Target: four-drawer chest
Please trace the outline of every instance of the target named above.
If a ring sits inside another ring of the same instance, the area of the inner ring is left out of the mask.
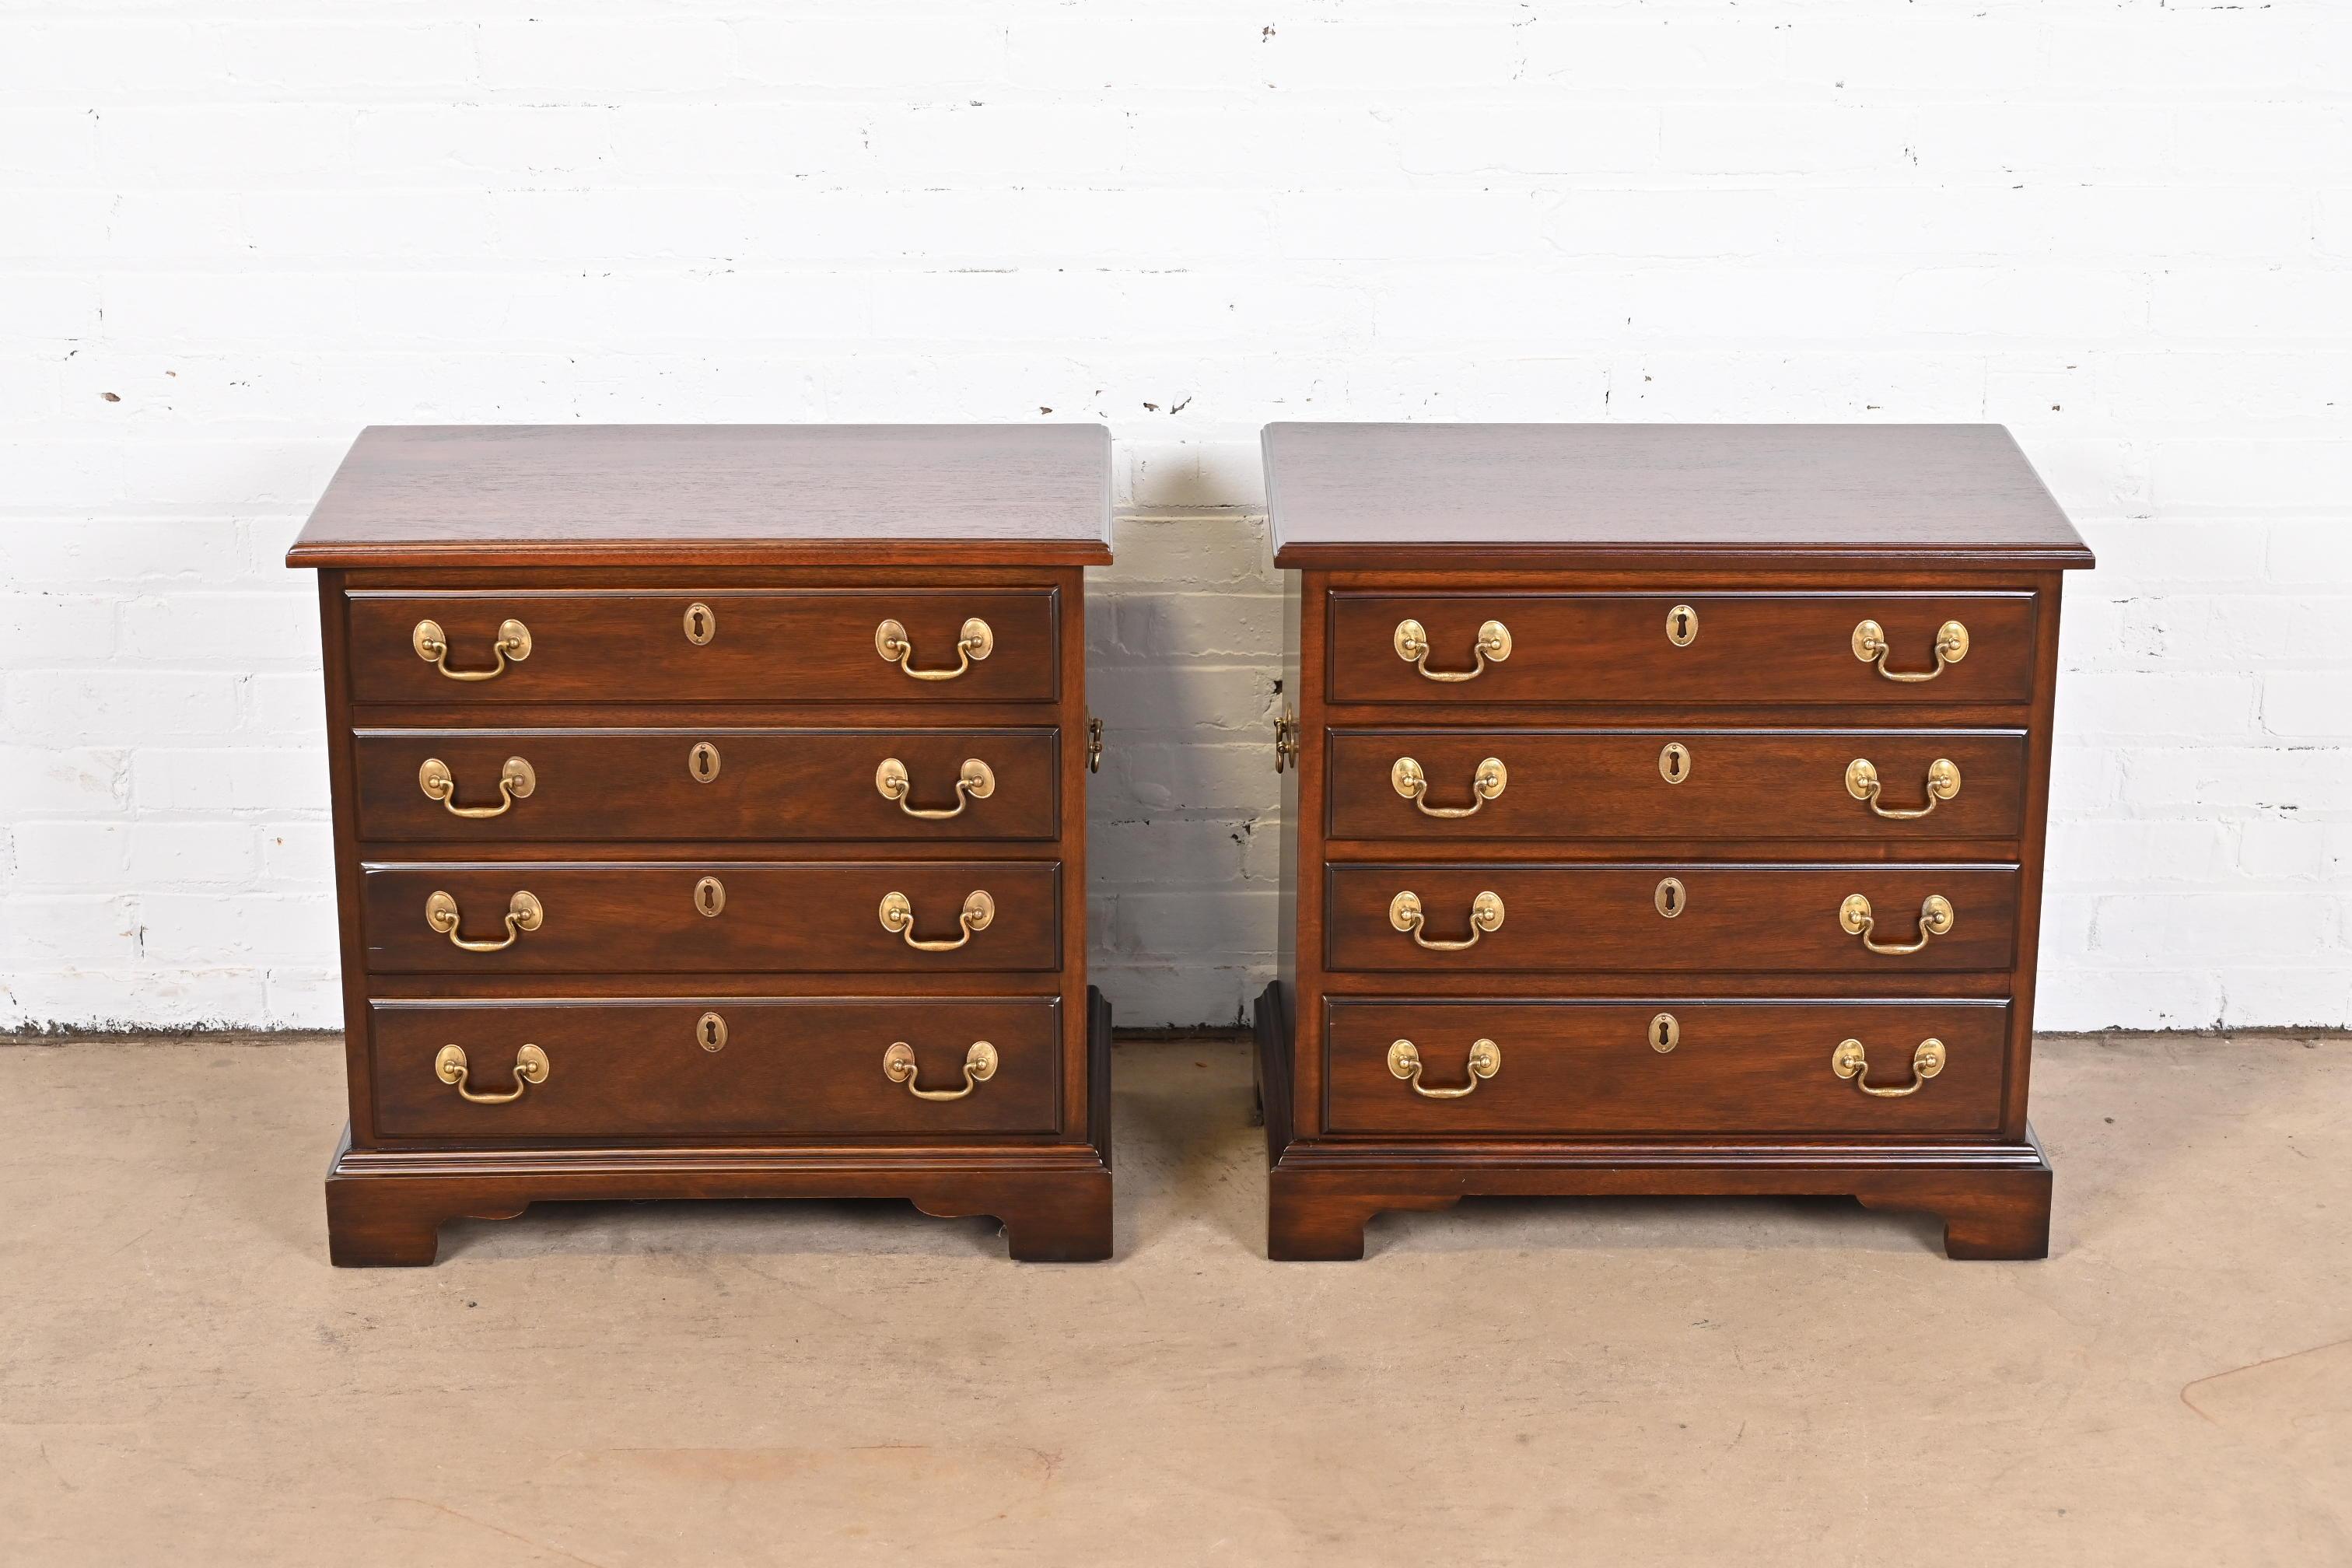
[[[512,1216],[539,1200],[896,1195],[933,1215],[998,1216],[1014,1258],[1080,1261],[1111,1252],[1107,1006],[1086,983],[1085,780],[1100,742],[1085,711],[1083,567],[1108,562],[1108,438],[1100,426],[373,427],[362,434],[288,558],[320,574],[351,1121],[326,1182],[331,1254],[338,1264],[428,1264],[446,1219]]]
[[[2027,1123],[2032,1021],[2062,575],[2093,558],[2005,430],[1996,426],[1281,425],[1264,437],[1276,564],[1288,574],[1288,638],[1275,759],[1286,780],[1280,970],[1255,1013],[1270,1159],[1269,1253],[1279,1259],[1360,1258],[1370,1215],[1486,1194],[1835,1194],[1939,1215],[1952,1257],[2032,1258],[2047,1253],[2051,1171]]]

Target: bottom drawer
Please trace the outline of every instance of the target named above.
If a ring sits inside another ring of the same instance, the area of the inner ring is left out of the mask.
[[[1669,1000],[1644,1001],[1331,1001],[1327,1004],[1325,1127],[1333,1133],[1572,1136],[1694,1133],[1855,1134],[1992,1133],[1999,1122],[2010,1010],[2007,1001]],[[1845,1041],[1860,1042],[1863,1063],[1856,1067]]]
[[[371,1005],[373,1090],[377,1136],[486,1142],[685,1138],[1047,1134],[1057,1130],[1062,1018],[1057,998],[1020,999],[789,999],[541,1000],[489,1003],[378,1002]],[[896,1081],[885,1065],[905,1044],[917,1071],[909,1081]],[[993,1070],[975,1069],[969,1092],[950,1100],[918,1096],[964,1089],[967,1062],[993,1054]],[[443,1068],[446,1047],[464,1052],[463,1082]]]

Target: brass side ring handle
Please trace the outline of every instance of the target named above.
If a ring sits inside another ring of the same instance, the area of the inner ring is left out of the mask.
[[[419,767],[418,781],[421,791],[429,799],[441,803],[451,816],[469,819],[487,819],[505,815],[516,800],[529,797],[536,788],[535,772],[526,760],[518,756],[508,758],[502,766],[498,783],[500,801],[496,806],[458,806],[454,800],[456,785],[450,768],[439,758],[427,758]]]
[[[1424,626],[1415,619],[1408,618],[1398,623],[1391,640],[1399,658],[1413,665],[1424,678],[1436,681],[1455,682],[1470,680],[1484,673],[1489,662],[1499,663],[1508,659],[1514,644],[1507,626],[1498,620],[1487,620],[1480,626],[1474,647],[1474,667],[1466,671],[1444,671],[1429,669],[1426,661],[1432,650]]]
[[[978,1083],[990,1079],[997,1070],[1000,1057],[992,1044],[984,1040],[972,1043],[963,1062],[963,1084],[961,1089],[947,1090],[925,1090],[917,1084],[918,1068],[912,1048],[907,1042],[894,1042],[886,1049],[882,1068],[890,1081],[906,1085],[912,1095],[920,1100],[939,1101],[960,1100],[972,1093]]]
[[[1421,765],[1413,757],[1401,757],[1392,765],[1391,778],[1395,793],[1413,802],[1423,815],[1441,818],[1462,818],[1475,815],[1486,803],[1502,795],[1507,784],[1507,770],[1500,759],[1491,756],[1481,760],[1473,777],[1473,803],[1465,807],[1432,807],[1426,801],[1427,780]]]
[[[960,816],[972,799],[987,799],[995,789],[995,777],[987,764],[977,759],[964,760],[955,787],[957,804],[951,808],[916,808],[908,803],[912,785],[907,768],[898,758],[886,758],[876,770],[875,784],[878,792],[887,799],[896,802],[906,816],[929,820],[942,820]]]
[[[1881,944],[1873,940],[1874,921],[1870,900],[1859,892],[1844,899],[1839,911],[1839,922],[1847,933],[1859,936],[1867,951],[1884,955],[1906,955],[1925,950],[1932,938],[1950,933],[1956,922],[1955,910],[1949,900],[1940,894],[1930,894],[1921,904],[1919,918],[1919,937],[1916,942],[1903,944]]]
[[[419,658],[435,665],[441,674],[451,679],[468,682],[488,680],[505,672],[509,660],[519,663],[528,659],[533,647],[530,632],[521,621],[510,618],[501,621],[493,647],[495,665],[487,670],[462,670],[451,668],[447,662],[449,648],[446,636],[437,622],[430,619],[420,620],[412,630],[412,646]]]
[[[977,616],[964,620],[957,645],[958,663],[952,669],[917,669],[910,665],[914,648],[901,622],[887,617],[878,624],[875,637],[877,651],[886,661],[895,663],[902,672],[913,679],[932,681],[950,679],[963,675],[974,662],[987,659],[994,648],[992,633],[987,623]]]
[[[913,933],[914,916],[910,901],[902,892],[894,890],[885,895],[879,905],[879,921],[886,931],[902,935],[908,946],[922,952],[945,952],[961,948],[970,942],[973,933],[986,929],[994,918],[995,909],[992,896],[984,890],[975,890],[966,897],[959,915],[960,936],[950,941],[919,940]]]
[[[1926,803],[1919,809],[1885,807],[1880,798],[1881,782],[1875,766],[1867,759],[1858,758],[1850,763],[1845,773],[1845,788],[1853,797],[1866,804],[1874,815],[1888,820],[1911,820],[1927,816],[1939,802],[1956,798],[1962,785],[1960,772],[1951,759],[1939,757],[1929,764],[1926,777]]]
[[[440,1081],[456,1087],[462,1099],[471,1103],[493,1105],[509,1103],[521,1098],[529,1086],[544,1083],[550,1075],[551,1064],[544,1051],[535,1044],[525,1044],[518,1049],[514,1066],[515,1088],[506,1093],[478,1093],[467,1088],[468,1066],[467,1053],[456,1043],[444,1046],[435,1058],[435,1072]]]
[[[1468,1079],[1462,1088],[1431,1089],[1420,1081],[1423,1065],[1414,1042],[1401,1038],[1391,1043],[1387,1058],[1389,1069],[1395,1078],[1409,1081],[1413,1091],[1421,1097],[1437,1100],[1461,1099],[1474,1093],[1481,1080],[1494,1078],[1500,1070],[1500,1048],[1492,1039],[1481,1037],[1474,1042],[1467,1058]]]
[[[1471,933],[1465,941],[1432,941],[1423,934],[1424,913],[1417,894],[1409,890],[1397,893],[1389,906],[1389,921],[1395,930],[1410,934],[1415,943],[1425,950],[1445,952],[1464,951],[1475,946],[1483,935],[1498,929],[1505,920],[1505,907],[1499,896],[1490,890],[1480,892],[1472,902],[1470,919]]]
[[[1858,1039],[1847,1038],[1834,1050],[1831,1068],[1837,1078],[1853,1080],[1862,1092],[1878,1098],[1902,1098],[1916,1092],[1927,1080],[1938,1075],[1947,1063],[1947,1047],[1939,1038],[1930,1037],[1918,1043],[1912,1057],[1913,1078],[1909,1083],[1898,1088],[1874,1087],[1865,1079],[1868,1066],[1864,1046]]]
[[[504,921],[507,936],[498,941],[471,941],[459,936],[460,917],[457,902],[447,891],[436,890],[428,896],[425,911],[429,928],[447,936],[453,945],[466,952],[485,952],[500,951],[514,944],[521,932],[538,931],[543,923],[543,909],[539,900],[527,889],[513,893]]]
[[[1874,663],[1878,673],[1886,679],[1913,684],[1937,679],[1948,666],[1962,662],[1970,648],[1969,636],[1964,623],[1949,619],[1939,627],[1934,647],[1935,667],[1927,671],[1901,672],[1888,669],[1886,662],[1891,648],[1883,628],[1875,620],[1865,618],[1856,625],[1850,642],[1854,657],[1864,664]]]

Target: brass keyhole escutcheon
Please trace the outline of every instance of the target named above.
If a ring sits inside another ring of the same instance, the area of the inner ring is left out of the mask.
[[[728,1026],[722,1016],[715,1012],[704,1012],[698,1020],[696,1026],[696,1039],[706,1052],[716,1053],[723,1049],[727,1043],[729,1035]]]
[[[1697,620],[1695,608],[1687,604],[1677,604],[1671,608],[1666,616],[1666,634],[1670,642],[1676,647],[1688,647],[1697,636]]]
[[[1691,752],[1685,745],[1678,742],[1672,742],[1664,745],[1659,753],[1658,769],[1661,775],[1669,784],[1679,784],[1689,776],[1691,763]]]
[[[708,784],[713,782],[719,773],[722,761],[719,749],[710,742],[698,742],[690,749],[688,762],[690,774],[698,783]]]
[[[1672,1053],[1679,1044],[1680,1029],[1678,1021],[1673,1014],[1663,1012],[1654,1016],[1649,1025],[1647,1037],[1651,1047],[1659,1054]]]
[[[685,635],[689,643],[698,647],[709,645],[716,634],[715,614],[706,603],[696,601],[688,606],[683,616],[683,627]]]
[[[707,918],[714,918],[721,912],[726,905],[727,896],[723,883],[715,876],[704,876],[694,885],[693,900],[697,910]]]
[[[1674,919],[1683,912],[1687,903],[1686,888],[1677,878],[1668,877],[1658,882],[1654,894],[1654,905],[1664,918]]]

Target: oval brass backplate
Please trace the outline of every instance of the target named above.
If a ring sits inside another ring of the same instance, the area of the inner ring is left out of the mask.
[[[715,614],[706,603],[697,601],[690,604],[684,613],[682,623],[685,635],[689,643],[698,647],[709,644],[716,634]]]
[[[1658,769],[1661,775],[1668,784],[1676,784],[1685,781],[1689,775],[1691,762],[1691,753],[1686,746],[1678,742],[1665,743],[1659,753]]]
[[[707,918],[718,916],[724,909],[727,897],[723,883],[714,876],[704,876],[695,885],[693,899],[696,909]]]
[[[688,765],[690,774],[697,782],[708,784],[715,780],[721,769],[722,762],[719,749],[710,742],[698,742],[689,751]]]
[[[1647,1037],[1651,1047],[1659,1054],[1672,1053],[1679,1044],[1680,1029],[1678,1021],[1673,1014],[1663,1012],[1654,1016],[1649,1024]]]
[[[698,1020],[696,1026],[697,1041],[706,1052],[715,1053],[724,1048],[728,1040],[729,1032],[727,1024],[721,1016],[715,1012],[705,1012]]]
[[[1697,621],[1695,608],[1687,604],[1677,604],[1669,610],[1666,619],[1666,634],[1670,642],[1676,647],[1688,647],[1697,636]]]
[[[1668,877],[1658,883],[1654,894],[1654,904],[1659,913],[1665,918],[1674,919],[1683,912],[1687,904],[1687,893],[1684,884],[1677,878]]]

